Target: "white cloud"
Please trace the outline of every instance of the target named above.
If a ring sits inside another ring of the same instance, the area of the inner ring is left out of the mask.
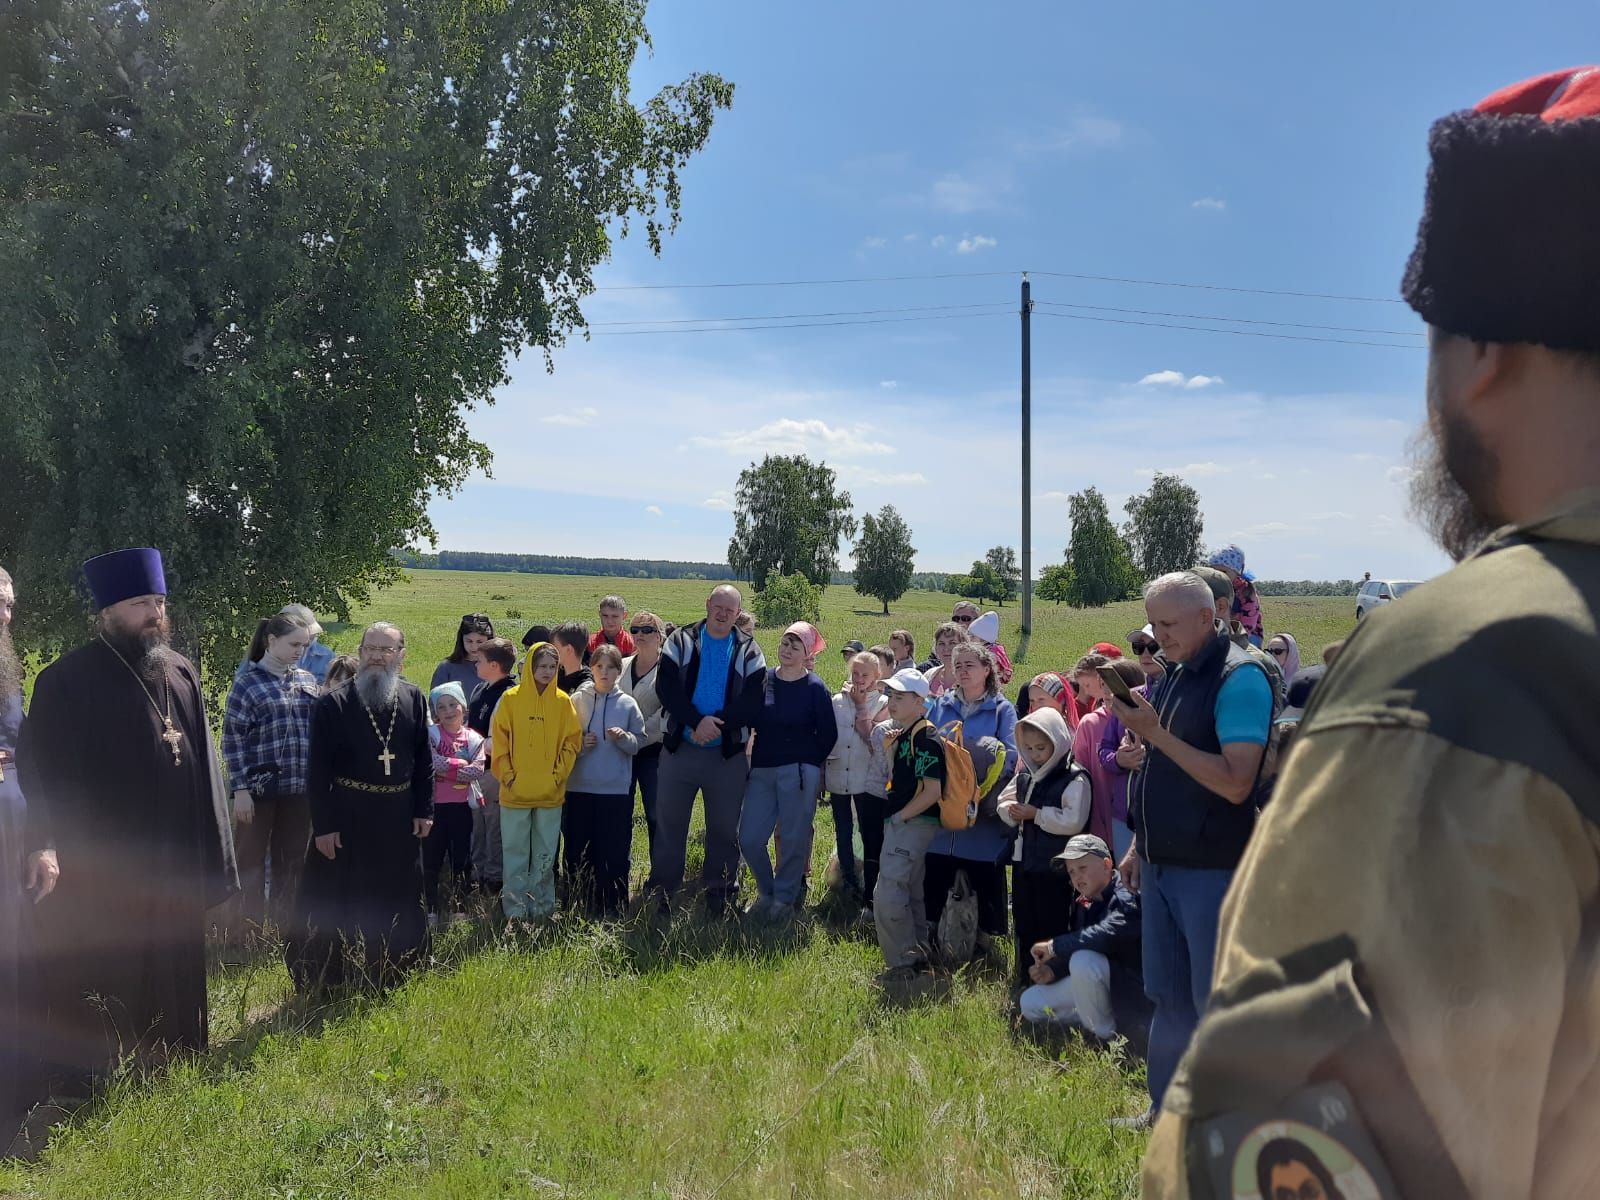
[[[947,243],[948,239],[945,235],[942,234],[933,236],[930,240],[930,246],[936,249],[941,248]]]
[[[733,506],[733,498],[730,492],[718,491],[711,496],[700,502],[700,507],[715,510],[731,510]]]
[[[909,233],[902,235],[901,241],[905,243],[913,243],[919,240],[919,235],[915,233]]]
[[[1353,519],[1351,514],[1341,511],[1331,511],[1310,516],[1309,520],[1316,522],[1345,522]]]
[[[1124,124],[1114,119],[1091,115],[1082,115],[1072,119],[1057,141],[1058,148],[1104,148],[1121,143],[1125,132]]]
[[[863,241],[863,247],[866,249],[881,249],[887,245],[887,238],[880,236],[867,237]]]
[[[591,407],[582,407],[569,412],[557,413],[545,416],[540,419],[542,423],[565,427],[585,427],[591,425],[599,416],[598,409]]]
[[[711,449],[719,449],[733,455],[817,453],[839,457],[890,455],[894,453],[894,447],[884,442],[872,440],[870,426],[829,425],[826,421],[816,418],[804,420],[780,418],[754,429],[731,431],[713,435],[697,435],[690,439],[690,445]]]
[[[1167,386],[1183,388],[1189,390],[1197,390],[1225,383],[1222,377],[1199,374],[1187,376],[1181,371],[1168,369],[1148,374],[1140,379],[1138,383],[1145,386]]]
[[[1191,205],[1192,209],[1215,212],[1221,212],[1226,210],[1226,202],[1219,198],[1207,196],[1193,201]]]
[[[1407,465],[1393,465],[1385,473],[1385,478],[1392,483],[1402,485],[1410,483],[1417,473],[1415,469]]]
[[[987,179],[978,179],[951,171],[936,180],[931,190],[931,203],[938,210],[957,215],[964,215],[978,211],[991,210],[1000,206],[1002,196],[1010,190],[1010,181],[1001,174]]]
[[[1164,468],[1144,468],[1136,470],[1135,474],[1142,477],[1151,478],[1157,473],[1181,476],[1186,479],[1211,477],[1231,473],[1233,467],[1211,461],[1205,461],[1186,464],[1180,467]]]
[[[888,390],[894,390],[898,388],[899,384],[897,380],[889,379],[879,381],[879,389]]]
[[[1066,502],[1071,499],[1071,493],[1058,490],[1053,490],[1037,495],[1036,500],[1049,501]]]
[[[1310,532],[1302,527],[1279,521],[1272,521],[1251,526],[1232,535],[1233,540],[1240,541],[1251,539],[1268,539]]]
[[[661,507],[657,505],[647,505],[644,511],[649,515],[659,517],[663,516],[663,511]]]
[[[881,472],[867,468],[848,468],[841,473],[852,483],[891,487],[902,486],[917,486],[926,485],[929,481],[922,472]]]
[[[983,235],[978,235],[971,237],[965,237],[957,245],[956,252],[960,254],[968,254],[995,247],[997,243],[996,239]]]

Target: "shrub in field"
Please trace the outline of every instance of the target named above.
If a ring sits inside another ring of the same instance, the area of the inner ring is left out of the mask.
[[[760,627],[782,627],[801,620],[818,623],[821,612],[822,588],[813,584],[800,572],[769,577],[766,588],[754,596],[753,609]]]

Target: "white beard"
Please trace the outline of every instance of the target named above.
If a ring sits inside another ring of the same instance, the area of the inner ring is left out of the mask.
[[[394,702],[399,684],[399,666],[386,668],[362,667],[355,676],[354,683],[360,698],[370,709],[388,709]]]

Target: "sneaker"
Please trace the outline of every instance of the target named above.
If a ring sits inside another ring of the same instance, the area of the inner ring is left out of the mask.
[[[1148,1132],[1153,1126],[1156,1119],[1156,1111],[1152,1105],[1137,1115],[1112,1118],[1108,1121],[1111,1128],[1141,1132]]]
[[[763,919],[766,915],[771,902],[764,898],[759,896],[747,905],[742,911],[742,915],[749,920],[756,921]]]

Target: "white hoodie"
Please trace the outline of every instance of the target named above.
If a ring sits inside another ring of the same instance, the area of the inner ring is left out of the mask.
[[[1025,726],[1049,738],[1054,748],[1051,756],[1042,766],[1033,767],[1018,744],[1019,770],[1003,790],[997,805],[997,815],[1008,825],[1020,829],[1013,846],[1013,861],[1020,861],[1022,856],[1021,822],[1015,815],[1020,781],[1027,777],[1038,781],[1070,761],[1072,735],[1062,714],[1052,706],[1031,713],[1018,722],[1018,733]],[[1086,827],[1090,813],[1092,786],[1088,775],[1082,775],[1069,784],[1062,796],[1061,807],[1041,806],[1034,820],[1041,829],[1050,834],[1069,836],[1082,832]]]

